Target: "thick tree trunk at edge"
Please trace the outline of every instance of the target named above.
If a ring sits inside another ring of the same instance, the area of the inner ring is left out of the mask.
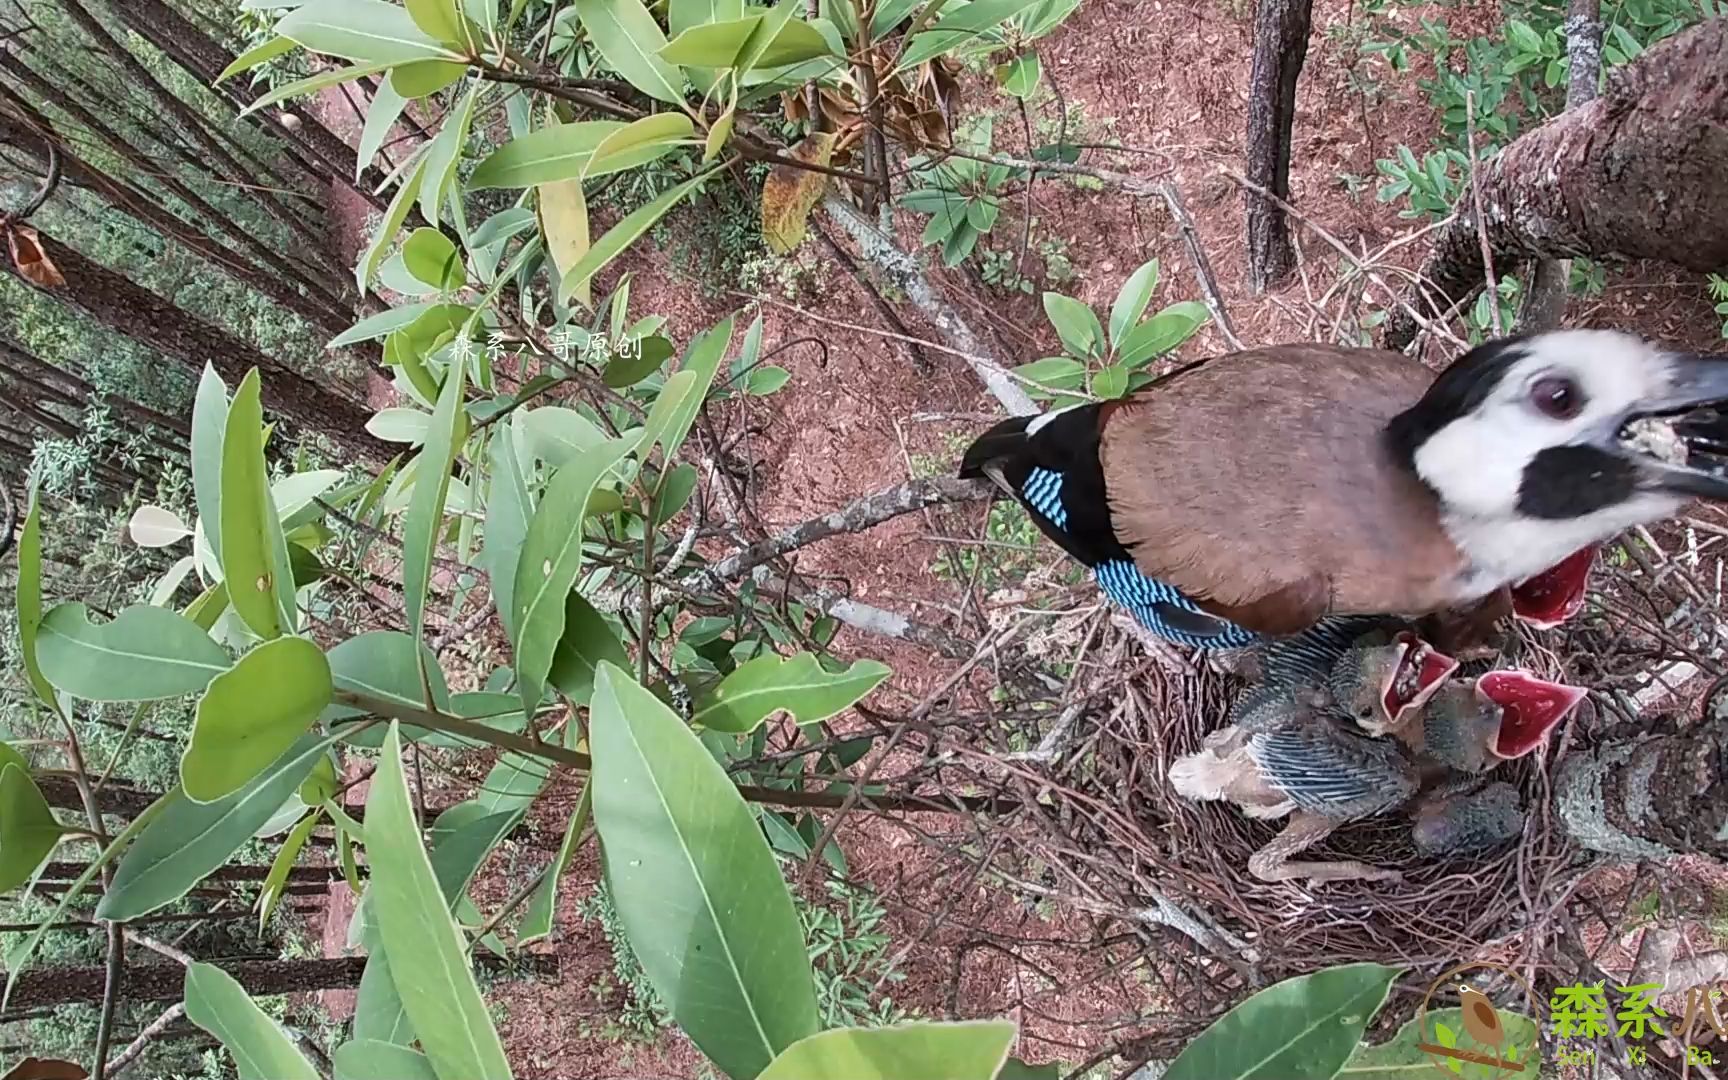
[[[1254,50],[1249,85],[1246,176],[1287,203],[1290,199],[1289,174],[1297,82],[1305,60],[1311,23],[1311,0],[1259,0],[1254,29]],[[1295,264],[1286,216],[1279,207],[1252,191],[1245,193],[1250,284],[1257,293],[1286,276]]]

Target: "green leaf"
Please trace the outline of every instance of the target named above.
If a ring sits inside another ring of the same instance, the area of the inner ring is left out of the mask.
[[[754,817],[725,772],[691,730],[671,710],[619,668],[607,662],[599,668],[592,708],[594,817],[602,842],[607,879],[628,939],[647,976],[683,1030],[716,1065],[736,1080],[756,1078],[784,1048],[819,1030],[812,971],[790,894]]]
[[[640,340],[639,346],[629,356],[620,351],[609,361],[602,375],[602,380],[606,386],[618,389],[634,385],[655,372],[671,357],[673,350],[671,343],[659,334]]]
[[[294,588],[279,520],[268,497],[259,373],[253,368],[237,387],[228,415],[224,434],[221,479],[221,504],[222,568],[231,606],[257,636],[270,640],[294,625]]]
[[[1419,1049],[1418,1044],[1430,1041],[1425,1035],[1423,1018],[1419,1016],[1405,1023],[1391,1040],[1383,1044],[1357,1048],[1347,1065],[1336,1075],[1341,1080],[1408,1080],[1432,1074],[1441,1060]],[[1530,1018],[1502,1011],[1499,1016],[1507,1037],[1504,1049],[1506,1060],[1527,1061],[1524,1073],[1516,1074],[1486,1066],[1454,1060],[1449,1063],[1459,1066],[1456,1072],[1469,1080],[1494,1080],[1515,1075],[1534,1077],[1540,1074],[1534,1063],[1540,1056],[1539,1028]],[[1434,1009],[1426,1015],[1438,1045],[1450,1047],[1456,1045],[1456,1031],[1462,1028],[1462,1009]]]
[[[622,171],[655,160],[694,137],[694,126],[690,116],[681,112],[666,112],[645,116],[606,136],[595,148],[583,172],[583,179],[590,179]]]
[[[996,1076],[996,1080],[1062,1080],[1064,1069],[1060,1064],[1054,1062],[1036,1066],[1029,1065],[1016,1058],[1010,1057]]]
[[[403,633],[392,631],[370,631],[343,641],[329,651],[327,657],[335,689],[364,695],[407,708],[421,709],[426,707],[421,676],[422,665],[431,688],[432,706],[442,713],[449,710],[451,702],[444,675],[430,649]],[[326,721],[360,715],[354,709],[334,706],[323,715]],[[348,740],[356,745],[379,745],[383,734],[379,731],[374,737],[364,736]],[[426,729],[410,726],[404,729],[410,739],[430,734]]]
[[[541,184],[583,177],[596,148],[611,135],[627,127],[620,121],[587,121],[548,126],[514,139],[495,150],[476,167],[468,183],[469,189],[534,187]]]
[[[1089,306],[1075,299],[1053,292],[1044,292],[1043,306],[1049,320],[1055,328],[1064,347],[1074,357],[1091,357],[1102,355],[1104,334],[1096,315]]]
[[[229,407],[226,386],[207,361],[201,375],[194,402],[191,429],[190,454],[195,501],[207,544],[214,555],[220,558],[220,505],[223,441]]]
[[[576,704],[586,705],[591,697],[598,664],[605,660],[623,668],[629,668],[629,656],[617,635],[601,614],[579,593],[571,590],[566,597],[563,630],[555,649],[548,679],[559,692]]]
[[[425,1055],[406,1047],[380,1041],[355,1039],[338,1047],[333,1056],[334,1080],[439,1080],[438,1075]]]
[[[1084,364],[1069,357],[1048,357],[1013,369],[1014,375],[1037,384],[1055,389],[1076,389],[1081,385],[1086,368]]]
[[[391,332],[412,325],[421,315],[439,305],[435,300],[402,305],[365,318],[327,343],[325,349],[333,349],[361,342],[379,339]]]
[[[52,684],[40,667],[38,642],[43,619],[41,577],[40,505],[37,490],[32,486],[23,528],[18,540],[19,573],[15,594],[15,608],[24,666],[28,683],[39,700],[51,708],[58,708]]]
[[[454,243],[438,229],[423,227],[414,231],[405,242],[402,251],[403,260],[410,274],[435,289],[443,291],[452,291],[460,288],[467,282],[464,266]]]
[[[998,42],[1000,35],[991,33],[997,26],[1039,4],[1043,0],[974,0],[963,7],[949,9],[929,28],[913,36],[895,70],[902,71],[915,67],[936,56],[969,47],[986,51]]]
[[[1208,318],[1208,311],[1204,304],[1194,301],[1185,301],[1169,306],[1131,331],[1117,349],[1119,362],[1130,367],[1134,367],[1171,351],[1190,338]]]
[[[367,432],[384,441],[406,443],[412,446],[423,443],[430,428],[432,415],[416,408],[391,407],[381,410],[368,420],[365,426]]]
[[[380,950],[374,948],[368,957],[356,999],[353,1032],[355,1040],[373,1040],[407,1047],[414,1042],[413,1028],[404,1012],[389,969],[387,956]]]
[[[684,508],[694,493],[699,475],[694,465],[686,462],[679,464],[664,474],[655,493],[654,524],[656,528],[663,525]]]
[[[1092,393],[1099,398],[1111,399],[1120,397],[1127,392],[1129,381],[1129,370],[1121,364],[1112,364],[1100,370],[1093,378]]]
[[[289,37],[313,51],[364,63],[392,65],[427,59],[462,59],[459,55],[422,31],[405,8],[380,0],[313,0],[286,15],[275,27],[277,34]]]
[[[386,62],[344,67],[321,72],[315,75],[283,85],[256,99],[238,112],[237,116],[242,118],[294,97],[315,93],[340,84],[384,71],[390,66]]]
[[[499,424],[490,444],[489,457],[492,479],[486,510],[483,555],[490,579],[494,603],[508,638],[516,641],[517,613],[514,602],[515,579],[519,557],[529,529],[534,503],[526,483],[517,449],[517,432],[514,423]]]
[[[994,1080],[1003,1066],[1016,1035],[1016,1025],[1008,1021],[916,1022],[880,1028],[843,1028],[810,1035],[787,1049],[759,1076],[758,1080],[810,1080],[815,1077],[855,1080]]]
[[[454,181],[461,152],[468,138],[475,102],[483,85],[477,79],[460,105],[445,120],[426,152],[419,194],[421,213],[431,227],[437,228],[445,198]]]
[[[526,712],[531,712],[539,703],[564,625],[566,601],[580,568],[585,510],[595,487],[632,447],[632,439],[617,439],[583,453],[554,473],[532,518],[516,569],[513,596],[516,613],[515,669]]]
[[[474,22],[483,35],[489,35],[498,29],[498,0],[462,0],[462,6],[467,18]]]
[[[814,25],[796,17],[796,13],[802,9],[802,5],[795,6],[783,0],[774,11],[786,8],[789,15],[773,37],[754,59],[751,70],[762,70],[802,64],[814,59],[838,55],[832,45]],[[764,16],[764,31],[773,16]]]
[[[173,611],[145,604],[128,607],[107,623],[91,624],[87,610],[81,602],[56,605],[41,622],[36,644],[41,671],[49,683],[72,696],[90,701],[151,701],[198,691],[231,666],[228,654],[195,624]]]
[[[462,409],[465,386],[466,364],[452,363],[438,399],[426,443],[418,459],[419,471],[404,524],[403,551],[404,600],[410,635],[418,642],[423,634],[424,613],[437,541],[443,530],[443,520],[453,464],[460,449],[460,428],[466,419]]]
[[[596,242],[579,262],[563,274],[560,286],[560,298],[567,301],[572,294],[644,234],[661,218],[709,177],[710,173],[701,173],[687,181],[667,190],[648,203],[628,214]],[[635,4],[639,0],[627,0]]]
[[[46,801],[20,760],[7,760],[0,768],[0,892],[8,892],[29,882],[36,870],[55,848],[64,830],[54,816]],[[17,753],[7,746],[8,758],[18,759]]]
[[[96,908],[97,918],[122,922],[146,915],[180,898],[226,862],[294,795],[333,739],[308,735],[238,792],[212,803],[194,803],[178,790],[166,798],[164,806],[130,846],[115,871],[113,884]]]
[[[1403,968],[1356,962],[1285,980],[1251,996],[1203,1032],[1173,1062],[1164,1080],[1331,1080],[1355,1050],[1365,1028],[1382,1006],[1391,985]]]
[[[468,964],[464,940],[450,915],[421,840],[402,769],[400,732],[392,721],[367,800],[367,850],[373,873],[367,895],[398,994],[430,1063],[440,1077],[482,1077],[508,1080],[513,1074]]]
[[[212,85],[217,85],[235,75],[258,66],[274,58],[300,47],[299,43],[290,38],[280,36],[272,38],[240,55],[222,71]]]
[[[427,60],[396,66],[390,69],[389,77],[383,82],[395,96],[410,100],[418,100],[427,98],[459,81],[469,71],[466,62]]]
[[[587,205],[581,180],[570,179],[543,183],[536,188],[538,218],[547,250],[559,278],[579,262],[591,247],[591,232]],[[578,302],[584,306],[592,305],[591,289],[585,283],[575,294]]]
[[[582,794],[570,818],[557,856],[545,873],[529,904],[517,936],[517,946],[521,947],[541,938],[549,937],[552,931],[559,879],[567,869],[576,849],[576,845],[589,819],[592,799],[592,783],[585,781]]]
[[[749,733],[778,708],[790,712],[799,724],[811,724],[831,717],[854,705],[892,673],[887,666],[872,660],[857,660],[843,673],[824,672],[814,653],[801,652],[787,659],[770,652],[741,665],[716,686],[692,716],[691,723],[730,733]]]
[[[759,396],[768,396],[783,388],[790,379],[791,373],[786,369],[771,365],[754,369],[750,374],[746,382],[746,389],[748,393]]]
[[[578,18],[607,64],[638,90],[654,99],[678,106],[683,106],[685,78],[679,69],[657,55],[667,43],[659,25],[640,0],[573,0]]]
[[[462,40],[463,29],[461,23],[462,16],[453,0],[404,0],[404,4],[415,24],[436,41],[454,43]]]
[[[744,0],[669,0],[668,21],[671,33],[675,36],[690,28],[715,22],[736,20],[742,17],[744,9]]]
[[[676,377],[693,376],[689,391],[674,400],[664,419],[664,427],[656,427],[654,412],[658,412],[659,400],[651,415],[637,455],[645,460],[655,440],[662,446],[664,460],[669,460],[677,453],[692,427],[729,347],[734,331],[735,315],[729,315],[726,319],[694,338],[687,348]],[[669,380],[661,395],[665,396],[672,390],[672,380]]]
[[[215,677],[197,706],[194,728],[181,762],[182,787],[189,799],[207,804],[233,793],[285,753],[307,730],[330,701],[333,690],[330,669],[323,652],[307,638],[285,635],[252,649],[229,670]]]
[[[1024,99],[1029,98],[1037,88],[1041,75],[1041,64],[1037,52],[1026,52],[1003,64],[996,66],[995,75],[998,83],[1006,93],[1014,97]]]
[[[426,171],[426,161],[423,157],[413,165],[390,204],[377,232],[361,255],[356,268],[357,284],[361,293],[365,293],[376,273],[377,266],[399,230],[418,196]]]
[[[280,899],[289,874],[307,840],[322,818],[322,814],[316,811],[304,816],[289,834],[276,854],[261,888],[258,906],[259,914],[259,932],[263,933]]]
[[[764,16],[757,14],[744,18],[696,25],[680,32],[657,54],[670,64],[716,69],[730,68],[736,65],[740,52]]]
[[[186,1018],[218,1039],[235,1062],[240,1080],[320,1080],[319,1074],[293,1044],[286,1032],[255,1004],[238,982],[214,965],[195,961],[186,967],[184,997]]]
[[[1159,263],[1157,259],[1152,259],[1138,268],[1122,286],[1112,306],[1109,324],[1109,340],[1113,349],[1120,350],[1125,336],[1139,321],[1148,304],[1159,279]]]
[[[461,902],[471,881],[488,855],[515,826],[526,803],[499,810],[489,803],[477,798],[452,806],[439,816],[432,829],[429,862],[447,908],[454,908]]]

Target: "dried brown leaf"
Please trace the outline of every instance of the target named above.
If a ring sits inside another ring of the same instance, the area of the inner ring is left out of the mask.
[[[788,255],[799,246],[805,237],[808,217],[825,192],[829,178],[827,174],[791,165],[775,165],[764,183],[762,202],[763,236],[769,248],[778,254]],[[823,167],[829,166],[836,136],[830,132],[814,132],[790,150],[790,155],[798,161]]]
[[[31,283],[44,288],[60,288],[66,285],[65,279],[41,245],[36,231],[28,226],[13,224],[6,229],[11,257],[20,275]]]

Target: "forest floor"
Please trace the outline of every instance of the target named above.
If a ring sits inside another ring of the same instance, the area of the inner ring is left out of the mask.
[[[1264,297],[1246,289],[1242,195],[1218,167],[1241,169],[1252,8],[1225,0],[1087,0],[1067,25],[1039,45],[1045,73],[1069,108],[1071,141],[1117,141],[1132,152],[1091,150],[1084,160],[1137,175],[1177,181],[1196,223],[1239,337],[1250,345],[1317,338],[1309,301],[1334,281],[1337,258],[1309,233],[1302,236],[1308,276]],[[754,465],[750,494],[755,512],[769,528],[801,521],[906,478],[919,460],[952,470],[958,442],[1000,413],[962,360],[933,350],[925,371],[897,340],[806,316],[885,329],[863,288],[812,239],[804,256],[819,263],[794,300],[764,302],[765,346],[813,335],[827,347],[793,347],[774,359],[793,373],[786,391],[733,408],[724,424],[754,431],[738,448]],[[839,835],[853,874],[884,897],[892,952],[924,932],[926,911],[951,903],[955,925],[974,929],[923,937],[899,965],[906,978],[891,988],[896,1004],[931,1017],[1009,1016],[1021,1024],[1019,1057],[1078,1062],[1131,1034],[1149,991],[1129,973],[1076,994],[1049,994],[1063,979],[1060,955],[1033,973],[1002,951],[977,947],[979,926],[1017,937],[1084,938],[1086,914],[1064,911],[1042,920],[986,881],[957,896],[925,874],[935,856],[913,833],[883,819],[853,814]],[[1436,124],[1409,74],[1383,86],[1376,101],[1354,89],[1359,57],[1345,0],[1317,0],[1311,49],[1299,88],[1291,183],[1295,205],[1353,250],[1373,250],[1417,227],[1373,198],[1375,162],[1400,142],[1426,149]],[[556,980],[504,982],[495,987],[506,1044],[522,1078],[692,1078],[704,1075],[701,1056],[675,1031],[646,1035],[623,1022],[612,954],[599,924],[577,912],[599,877],[594,847],[588,845],[564,882],[553,942],[563,967]],[[1033,188],[1033,249],[1048,243],[1072,264],[1073,280],[1057,287],[1104,311],[1129,272],[1155,256],[1163,268],[1155,306],[1199,297],[1191,266],[1163,202],[1044,179]],[[925,516],[908,515],[861,534],[836,537],[798,552],[799,570],[843,579],[853,596],[934,623],[947,619],[958,589],[930,569],[942,550]],[[1675,342],[1708,347],[1718,327],[1698,279],[1635,266],[1600,297],[1571,305],[1570,324],[1620,326]],[[1058,351],[1035,294],[1006,293],[967,271],[931,271],[950,303],[1014,365]],[[713,292],[669,247],[632,253],[632,312],[664,314],[680,342],[750,303],[750,296]],[[920,649],[844,630],[834,645],[840,655],[882,659],[895,673],[879,693],[882,708],[910,707],[943,683],[955,666]],[[501,901],[553,853],[518,845],[494,858],[476,884],[482,909]],[[1023,153],[1020,115],[1012,102],[971,83],[963,111],[993,109],[998,152]],[[578,791],[566,782],[537,803],[536,830],[557,837]],[[367,227],[364,206],[338,198],[331,227],[350,257]],[[360,120],[342,93],[328,90],[316,106],[328,125],[354,140]],[[1498,5],[1471,0],[1447,13],[1455,28],[1498,21]],[[1181,352],[1182,360],[1227,350],[1209,323]],[[990,240],[1009,252],[1016,248],[1022,211],[1016,206]],[[335,904],[325,938],[330,950],[342,949],[348,916]],[[1059,114],[1048,98],[1033,109],[1040,132],[1053,132]],[[915,247],[919,223],[901,214],[901,240]],[[985,511],[974,506],[962,514],[976,537]],[[1424,250],[1418,241],[1399,253],[1412,266]],[[389,388],[377,380],[373,404],[386,404]],[[1053,564],[1058,554],[1045,544],[1034,557]],[[936,337],[905,312],[915,334]]]

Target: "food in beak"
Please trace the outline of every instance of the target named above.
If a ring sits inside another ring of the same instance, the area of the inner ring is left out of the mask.
[[[1584,606],[1589,576],[1598,549],[1593,545],[1575,553],[1554,567],[1511,588],[1511,598],[1515,617],[1540,629],[1548,629],[1567,621]]]
[[[1521,669],[1488,672],[1477,681],[1477,691],[1502,709],[1502,720],[1495,746],[1495,755],[1508,760],[1525,756],[1547,740],[1555,728],[1571,714],[1589,692],[1582,688],[1540,679]]]

